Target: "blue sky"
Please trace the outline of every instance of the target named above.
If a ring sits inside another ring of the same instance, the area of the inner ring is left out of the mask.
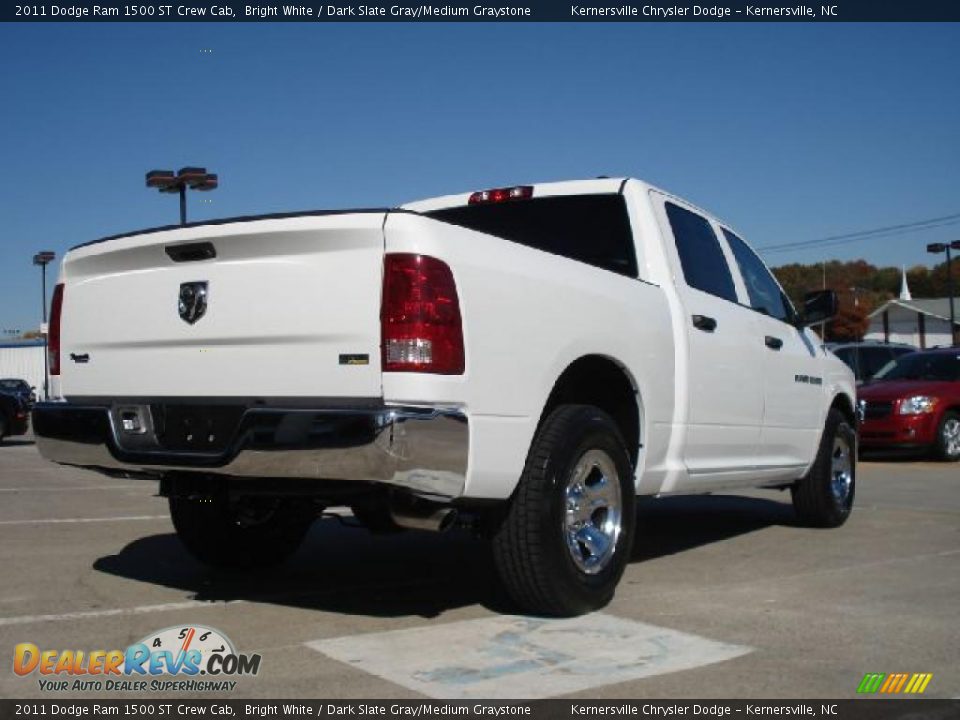
[[[39,320],[39,271],[29,263],[37,249],[57,250],[104,235],[176,221],[176,200],[143,188],[145,170],[198,164],[220,173],[220,190],[191,196],[191,219],[287,210],[390,205],[426,196],[519,182],[627,174],[647,179],[704,206],[734,224],[756,246],[814,239],[960,212],[960,25],[888,24],[447,24],[103,24],[0,25],[0,158],[0,329],[33,329]],[[890,238],[766,256],[772,264],[862,257],[877,264],[927,264],[924,243],[960,237],[960,224]]]

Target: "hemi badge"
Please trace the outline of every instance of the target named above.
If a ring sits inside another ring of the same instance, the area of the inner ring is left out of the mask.
[[[339,365],[369,365],[369,354],[339,354]]]

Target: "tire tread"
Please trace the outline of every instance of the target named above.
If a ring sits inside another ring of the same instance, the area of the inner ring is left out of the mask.
[[[551,457],[564,440],[576,436],[577,431],[601,414],[613,425],[608,416],[593,406],[568,404],[559,406],[545,420],[532,443],[517,489],[493,541],[494,559],[503,585],[516,603],[526,609],[547,615],[570,616],[592,609],[576,599],[565,595],[551,570],[552,566],[538,517],[553,491],[549,472]],[[599,600],[599,604],[606,604],[613,595],[612,588],[607,596]],[[624,502],[625,507],[632,509],[633,503]]]
[[[831,470],[831,458],[833,450],[833,441],[840,427],[848,421],[837,409],[830,408],[816,458],[808,474],[792,487],[791,492],[795,512],[802,524],[813,527],[826,528],[838,527],[846,521],[849,513],[844,514],[838,510],[827,487]],[[856,445],[851,448],[851,462],[856,463]]]

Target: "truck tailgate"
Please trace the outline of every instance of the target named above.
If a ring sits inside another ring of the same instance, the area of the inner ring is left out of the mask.
[[[381,395],[379,310],[382,272],[384,211],[373,211],[252,220],[158,231],[91,244],[69,252],[63,266],[64,295],[61,337],[61,393],[66,397],[221,397],[268,398],[375,397]],[[206,293],[206,307],[202,313],[195,295]],[[181,289],[186,285],[186,313],[181,306]]]

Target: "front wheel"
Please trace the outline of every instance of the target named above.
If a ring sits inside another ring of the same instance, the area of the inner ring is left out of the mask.
[[[179,539],[196,559],[212,567],[243,569],[263,567],[279,564],[296,551],[318,513],[309,500],[271,497],[249,497],[231,498],[223,491],[210,497],[169,497],[171,517]]]
[[[937,430],[936,454],[942,460],[953,462],[960,460],[960,414],[954,411],[946,411],[942,417]]]
[[[601,608],[610,602],[631,553],[635,523],[635,492],[632,467],[622,437],[610,416],[596,407],[581,405],[562,405],[549,414],[536,434],[513,499],[493,538],[493,555],[498,574],[511,598],[526,611],[547,615],[573,616]]]
[[[838,527],[846,521],[852,510],[855,492],[856,466],[856,435],[850,423],[844,415],[834,408],[828,414],[817,456],[808,473],[791,488],[793,504],[798,517],[803,524],[815,527]]]

